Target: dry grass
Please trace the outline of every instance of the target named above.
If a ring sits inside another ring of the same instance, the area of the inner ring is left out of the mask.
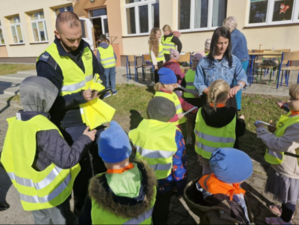
[[[36,68],[36,66],[35,65],[25,64],[0,64],[0,75],[4,75],[17,73],[19,71],[31,70],[35,70]]]

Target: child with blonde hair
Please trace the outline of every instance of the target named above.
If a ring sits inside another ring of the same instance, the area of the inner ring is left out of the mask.
[[[239,148],[238,143],[238,138],[244,135],[245,131],[245,123],[243,114],[238,118],[236,109],[231,107],[227,107],[226,103],[229,97],[230,87],[226,81],[220,79],[213,82],[210,86],[208,96],[208,102],[201,108],[199,110],[197,114],[195,128],[195,135],[196,139],[195,150],[199,156],[199,160],[203,167],[202,175],[210,173],[209,160],[213,152],[222,147]]]
[[[173,122],[177,127],[181,128],[180,124],[182,124],[186,122],[186,118],[184,116],[183,112],[192,109],[194,106],[188,103],[181,98],[177,96],[175,92],[174,93],[174,89],[178,87],[177,81],[177,77],[171,69],[163,67],[158,71],[159,77],[160,82],[156,83],[155,88],[156,94],[155,92],[155,97],[163,97],[168,99],[173,102],[176,108],[176,112],[175,116],[168,122]],[[190,112],[195,114],[198,110],[197,108]]]
[[[283,204],[280,206],[271,205],[270,210],[279,217],[270,217],[265,219],[267,224],[291,224],[291,220],[295,211],[296,205],[299,199],[299,168],[298,164],[299,134],[299,84],[291,85],[289,93],[290,97],[287,103],[290,110],[287,115],[282,115],[278,121],[275,127],[269,126],[267,131],[266,125],[256,122],[257,130],[257,137],[261,139],[268,148],[265,155],[265,161],[271,164],[271,166],[268,172],[268,177],[265,188],[265,191],[273,194],[273,198]]]
[[[154,27],[156,28],[152,28],[150,35],[149,44],[149,53],[151,57],[152,64],[154,65],[155,71],[155,83],[159,82],[158,70],[162,67],[164,62],[165,62],[163,47],[159,40],[161,36],[161,32],[160,28]]]
[[[166,24],[167,25],[164,25],[162,29],[164,33],[164,35],[161,40],[164,50],[164,55],[167,63],[171,58],[170,55],[170,49],[177,50],[180,54],[182,49],[182,44],[179,38],[181,34],[180,33],[179,31],[172,31],[171,27],[170,26]]]

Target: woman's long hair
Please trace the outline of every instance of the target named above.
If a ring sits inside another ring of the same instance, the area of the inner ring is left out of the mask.
[[[227,28],[223,27],[220,27],[215,30],[213,35],[212,38],[210,48],[210,52],[208,56],[208,58],[212,61],[214,60],[214,56],[216,52],[216,45],[218,42],[219,37],[221,36],[228,39],[229,41],[229,43],[226,52],[224,53],[224,57],[228,57],[227,58],[229,62],[229,67],[233,66],[232,65],[232,61],[231,46],[231,36],[230,32]]]
[[[150,47],[150,51],[151,49],[154,53],[157,58],[159,54],[159,41],[156,37],[156,34],[159,30],[161,33],[161,29],[159,28],[152,28],[150,35],[150,39],[149,41]]]

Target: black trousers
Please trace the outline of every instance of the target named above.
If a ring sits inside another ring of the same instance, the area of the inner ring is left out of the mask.
[[[159,82],[159,78],[158,71],[161,67],[162,69],[163,63],[163,61],[159,61],[161,62],[157,62],[158,70],[155,70],[155,83],[158,83]]]
[[[74,194],[75,206],[75,210],[81,210],[84,204],[85,198],[88,192],[88,187],[90,178],[99,173],[107,172],[105,166],[102,160],[98,154],[97,142],[100,134],[104,129],[104,127],[97,130],[96,138],[92,145],[91,145],[87,154],[81,158],[80,162],[81,170],[77,176],[75,180],[73,188]],[[70,146],[81,136],[86,128],[86,124],[81,124],[83,125],[66,128],[61,132],[66,140]]]
[[[163,194],[157,194],[156,199],[156,200],[152,216],[153,222],[154,225],[159,224],[167,224],[169,211],[170,203],[173,192],[171,191],[169,191]]]

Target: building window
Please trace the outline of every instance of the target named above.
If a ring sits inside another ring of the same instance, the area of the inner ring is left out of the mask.
[[[297,16],[299,11],[299,2],[294,0],[250,0],[249,15],[248,25],[272,25],[288,23],[299,22],[299,17]]]
[[[66,7],[58,8],[54,10],[56,15],[56,16],[60,13],[62,12],[69,11],[73,12],[73,6],[68,6]]]
[[[154,27],[160,27],[159,10],[159,0],[125,0],[126,5],[125,6],[126,17],[127,33],[128,35],[132,35],[149,34],[151,29]]]
[[[32,28],[33,32],[34,41],[37,42],[44,42],[48,41],[47,33],[46,28],[46,24],[43,12],[37,12],[30,15]]]
[[[13,38],[13,41],[15,44],[19,44],[24,43],[22,32],[20,20],[21,19],[17,16],[18,17],[14,17],[10,18],[11,29]]]
[[[222,26],[223,21],[226,17],[227,0],[178,0],[178,29],[184,31],[188,31],[205,30],[212,29],[219,26]]]
[[[0,45],[5,45],[5,41],[4,40],[2,28],[1,24],[1,20],[0,22]]]

